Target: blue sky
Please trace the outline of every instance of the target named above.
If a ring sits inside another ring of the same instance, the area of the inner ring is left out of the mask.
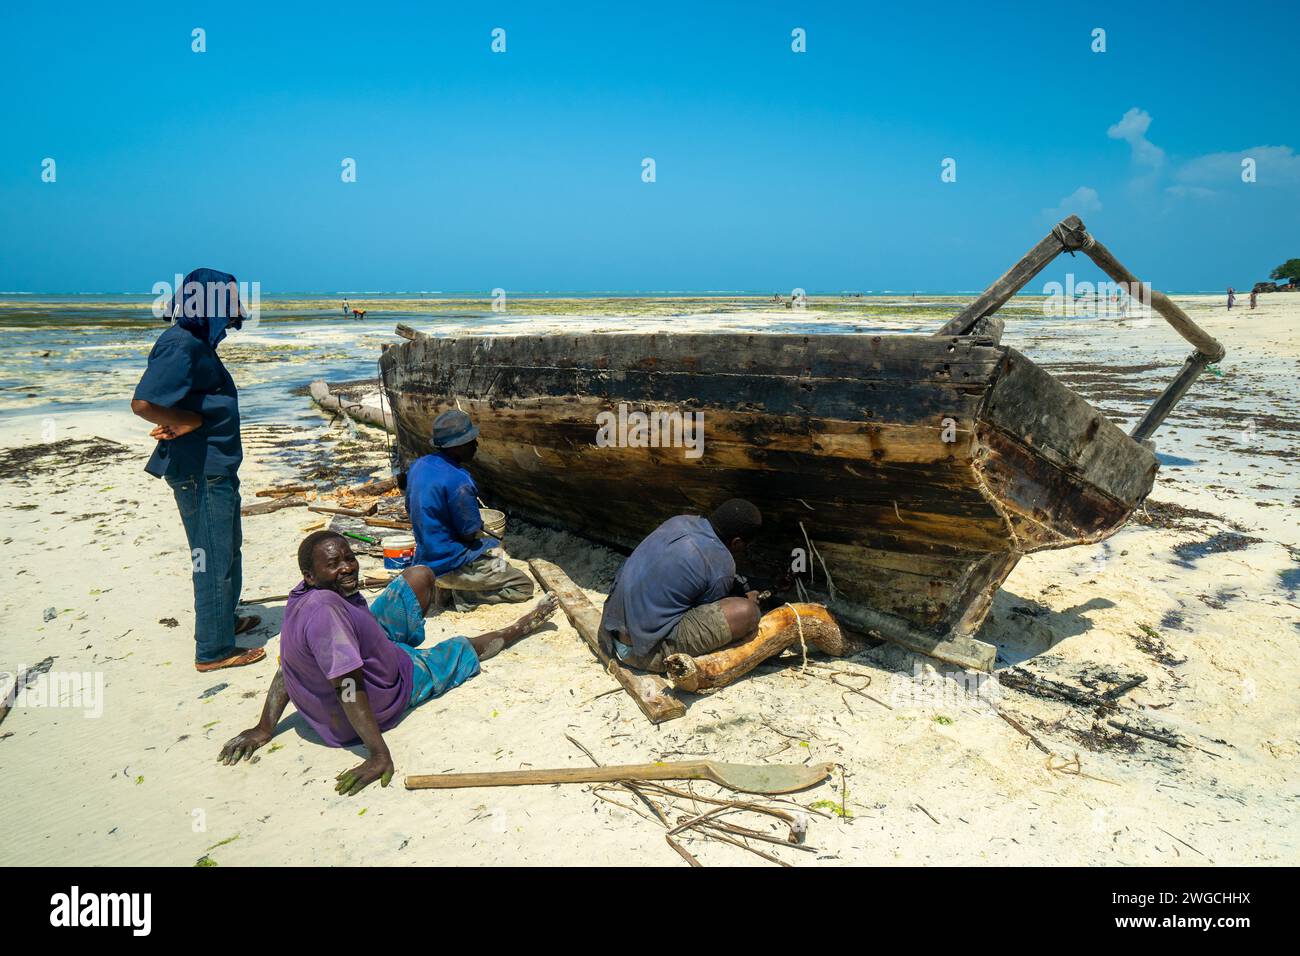
[[[1074,211],[1143,280],[1179,292],[1248,285],[1300,250],[1300,169],[1293,4],[915,4],[521,4],[321,3],[6,4],[0,15],[0,291],[148,291],[153,283],[202,264],[261,282],[263,291],[463,290],[973,290],[989,284],[1066,212]],[[1256,158],[1257,182],[1241,182],[1241,157]],[[807,53],[791,52],[791,29],[807,30]],[[191,52],[193,28],[206,29],[207,53]],[[494,27],[506,29],[506,53],[490,52]],[[357,182],[341,182],[342,159],[356,159]],[[943,159],[956,159],[957,182],[940,182]],[[655,159],[657,182],[641,182],[642,158]],[[1091,52],[1093,28],[1106,29],[1106,53]],[[56,160],[57,182],[40,181],[44,158]]]

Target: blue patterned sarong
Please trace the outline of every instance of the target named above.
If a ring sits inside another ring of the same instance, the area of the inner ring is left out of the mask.
[[[414,707],[436,697],[476,676],[480,670],[477,652],[464,636],[452,637],[428,648],[419,648],[425,639],[423,611],[409,585],[400,575],[392,581],[370,606],[371,611],[391,640],[411,656],[413,663],[413,683],[409,706]]]

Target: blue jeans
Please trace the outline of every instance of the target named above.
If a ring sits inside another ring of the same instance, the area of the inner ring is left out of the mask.
[[[234,640],[235,612],[242,586],[242,535],[238,478],[234,476],[169,477],[165,479],[173,491],[190,546],[194,589],[196,662],[207,663],[227,658],[240,651]]]

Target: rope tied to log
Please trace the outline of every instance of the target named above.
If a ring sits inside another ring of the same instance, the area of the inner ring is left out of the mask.
[[[800,671],[805,671],[808,663],[808,653],[807,644],[804,636],[801,619],[798,611],[793,604],[787,602],[784,607],[789,607],[795,617],[801,651],[801,658]]]
[[[1086,230],[1082,230],[1082,240],[1077,232],[1066,229],[1063,222],[1055,225],[1052,229],[1052,233],[1061,243],[1064,248],[1073,257],[1078,250],[1086,251],[1095,245],[1095,240]]]

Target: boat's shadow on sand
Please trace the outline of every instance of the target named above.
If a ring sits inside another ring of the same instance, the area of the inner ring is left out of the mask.
[[[1004,590],[996,595],[992,609],[975,637],[998,647],[996,667],[1014,666],[1045,653],[1062,641],[1085,634],[1094,626],[1089,617],[1091,612],[1116,606],[1106,598],[1093,598],[1083,603],[1057,611],[1037,602]]]

